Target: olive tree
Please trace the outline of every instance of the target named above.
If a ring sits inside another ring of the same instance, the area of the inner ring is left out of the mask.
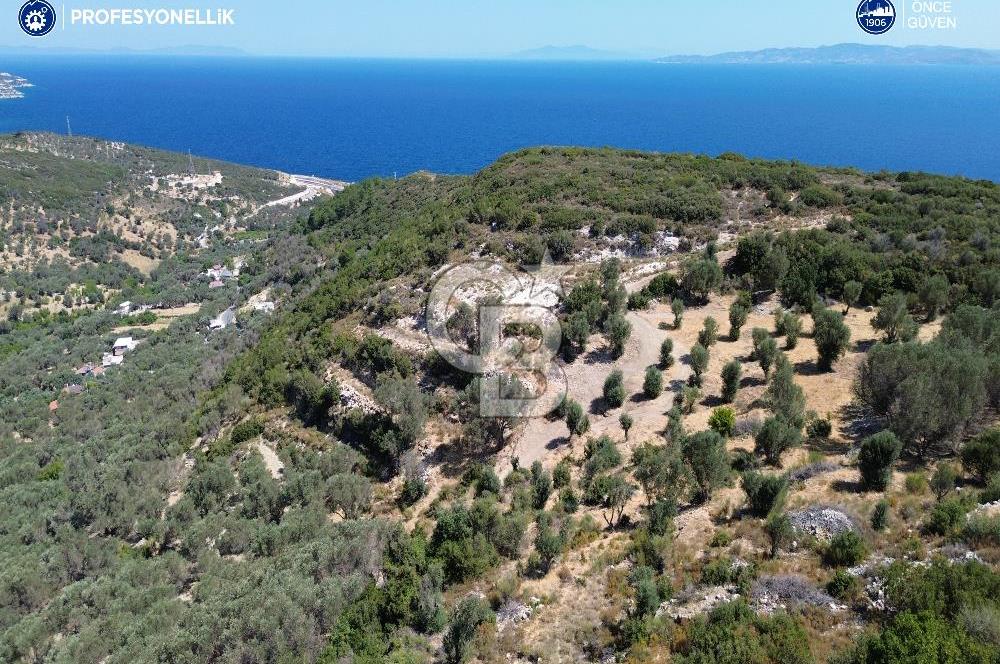
[[[812,314],[814,322],[814,341],[817,347],[819,368],[824,371],[830,371],[834,363],[842,357],[846,351],[851,337],[850,331],[844,322],[842,314],[831,309],[823,307],[817,307]]]

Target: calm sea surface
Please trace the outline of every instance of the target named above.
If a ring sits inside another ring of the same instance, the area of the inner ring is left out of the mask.
[[[40,129],[65,132],[67,114],[75,132],[302,173],[349,179],[426,169],[443,173],[470,173],[517,147],[545,144],[569,144],[717,154],[729,150],[760,157],[797,159],[808,163],[939,172],[1000,180],[1000,67],[709,66],[642,63],[533,63],[445,61],[3,56],[0,69],[24,76],[36,84],[22,100],[0,101],[0,132]]]

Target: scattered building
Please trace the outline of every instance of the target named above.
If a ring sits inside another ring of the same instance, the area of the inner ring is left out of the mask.
[[[127,352],[133,350],[137,345],[137,343],[131,336],[118,338],[112,348],[112,354],[116,356],[122,356]]]
[[[234,267],[231,269],[225,266],[218,264],[214,265],[204,273],[205,276],[214,281],[224,281],[238,277],[240,273],[240,266],[234,262]]]
[[[77,384],[66,384],[62,390],[63,394],[76,395],[81,394],[84,390],[84,386]]]
[[[77,369],[76,372],[79,375],[85,377],[93,375],[96,367],[93,363],[86,363]]]
[[[209,283],[209,287],[210,289],[214,289],[222,287],[225,285],[223,281],[216,279]]]
[[[126,316],[130,314],[132,310],[132,305],[131,301],[126,301],[119,304],[115,312],[122,316]]]
[[[231,306],[210,321],[209,326],[210,330],[221,330],[236,323],[236,315],[235,311]]]
[[[107,368],[113,366],[121,365],[124,360],[124,356],[120,355],[115,355],[112,353],[104,353],[102,356],[102,367]]]

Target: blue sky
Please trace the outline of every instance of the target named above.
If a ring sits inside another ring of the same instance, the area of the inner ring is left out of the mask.
[[[252,54],[365,57],[496,57],[539,46],[584,44],[596,48],[640,55],[697,54],[787,46],[813,46],[843,42],[877,43],[898,45],[923,44],[1000,48],[1000,3],[996,0],[951,0],[951,15],[957,22],[957,29],[913,29],[904,20],[914,14],[913,1],[895,0],[897,9],[905,14],[888,34],[875,38],[862,32],[854,21],[855,0],[806,0],[797,3],[769,0],[703,0],[697,3],[674,0],[342,0],[90,0],[51,0],[64,17],[73,8],[149,7],[235,8],[235,27],[125,27],[71,26],[32,40],[19,31],[15,17],[22,0],[7,0],[9,19],[0,20],[0,46],[106,49],[114,48],[153,49],[195,44],[240,49]]]

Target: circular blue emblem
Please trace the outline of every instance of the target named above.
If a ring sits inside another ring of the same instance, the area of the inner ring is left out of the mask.
[[[883,34],[893,27],[896,17],[896,10],[891,0],[862,0],[858,6],[856,13],[857,22],[862,29],[869,34],[878,35]]]
[[[52,5],[46,0],[29,0],[22,5],[19,14],[19,24],[22,30],[28,35],[34,37],[44,36],[53,30],[56,24],[56,13]]]

